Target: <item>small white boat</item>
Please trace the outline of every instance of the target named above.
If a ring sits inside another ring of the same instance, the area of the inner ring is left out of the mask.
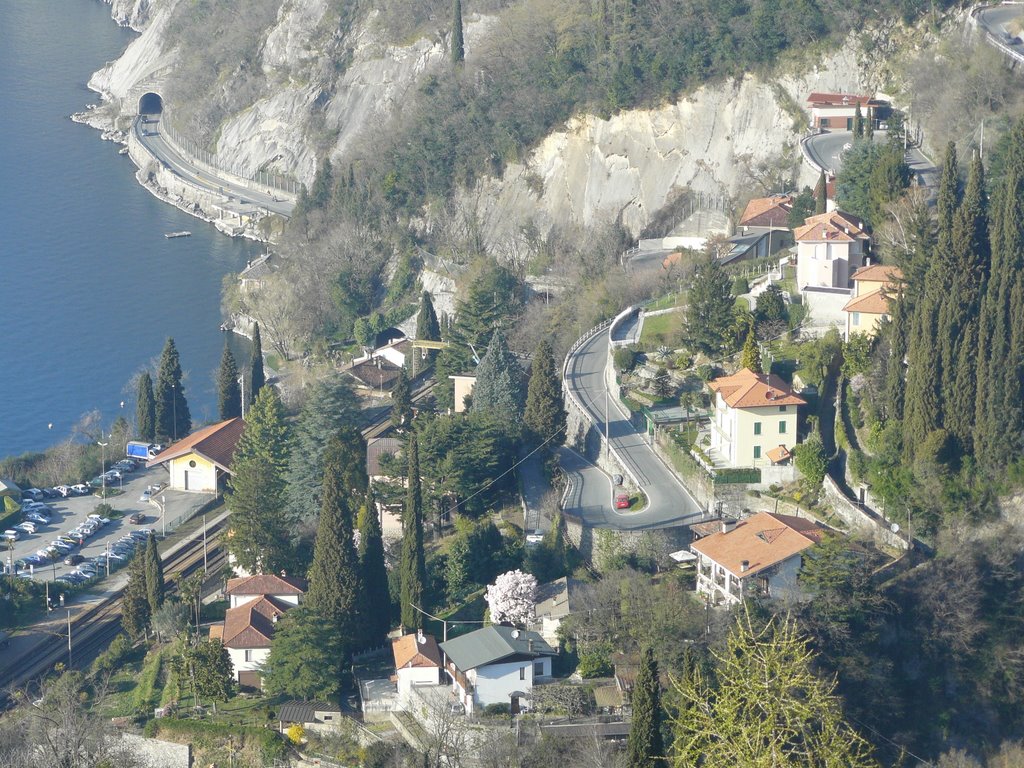
[[[192,236],[190,231],[179,231],[177,232],[171,232],[165,234],[165,238],[171,239],[176,238]]]

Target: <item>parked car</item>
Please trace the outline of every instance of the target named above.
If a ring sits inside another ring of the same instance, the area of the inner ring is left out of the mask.
[[[620,474],[613,474],[613,481],[616,486],[621,486],[623,483],[623,476]]]
[[[20,536],[20,532],[14,529],[6,529],[0,537],[1,538],[8,541],[15,541],[19,540]]]
[[[64,485],[59,485],[61,486],[56,486],[52,489],[55,491],[62,497],[66,497],[71,495],[71,491],[70,486]]]
[[[110,519],[96,514],[91,514],[88,516],[88,520],[95,521],[101,527],[110,523]]]
[[[81,483],[74,485],[71,488],[74,493],[79,496],[92,494],[92,489],[88,485]]]
[[[90,576],[94,576],[98,575],[100,571],[97,566],[91,563],[83,562],[78,569],[81,572],[86,574]]]
[[[30,488],[22,491],[22,495],[32,500],[41,502],[45,497],[43,493],[40,489],[34,488]]]
[[[151,492],[148,488],[143,491],[138,500],[141,502],[149,502],[151,498]]]
[[[137,525],[143,523],[147,517],[143,513],[137,512],[132,514],[128,517],[128,521],[130,524]]]
[[[78,554],[70,554],[63,561],[65,565],[74,566],[82,563],[85,559],[82,555]]]
[[[26,535],[32,534],[36,533],[37,528],[35,523],[31,521],[24,521],[14,526],[14,529]]]
[[[59,497],[61,495],[53,488],[44,488],[39,490],[41,490],[44,498],[51,499]]]
[[[40,513],[31,512],[24,515],[24,520],[39,524],[40,525],[47,525],[51,521],[46,516]]]
[[[109,553],[109,557],[111,561],[123,561],[127,560],[131,553],[125,553],[112,550]]]
[[[631,506],[628,494],[624,493],[617,493],[615,499],[615,509],[627,509]]]

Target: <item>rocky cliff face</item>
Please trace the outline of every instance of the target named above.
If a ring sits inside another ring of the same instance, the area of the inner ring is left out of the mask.
[[[626,111],[608,119],[582,115],[545,139],[521,165],[509,167],[502,177],[485,179],[464,195],[493,222],[491,239],[508,237],[529,220],[543,231],[557,223],[593,224],[617,217],[637,235],[678,188],[735,195],[751,183],[751,169],[786,152],[794,168],[799,161],[794,123],[810,90],[863,90],[878,85],[864,79],[876,70],[861,59],[853,36],[846,45],[830,54],[813,71],[766,81],[753,76],[700,89],[682,100],[658,109]],[[252,171],[267,169],[290,174],[308,184],[312,181],[320,158],[326,155],[340,163],[359,137],[372,133],[401,105],[422,74],[447,56],[441,37],[422,37],[402,46],[383,43],[370,18],[342,40],[329,22],[329,0],[283,0],[273,27],[267,31],[258,56],[267,81],[264,95],[222,124],[216,150],[221,161]],[[95,74],[89,85],[103,94],[108,106],[95,112],[114,122],[118,114],[131,114],[136,106],[128,99],[142,82],[158,81],[174,62],[174,41],[167,39],[168,18],[177,0],[111,0],[115,19],[144,30],[119,59]],[[493,19],[480,16],[467,20],[467,50],[492,30]]]

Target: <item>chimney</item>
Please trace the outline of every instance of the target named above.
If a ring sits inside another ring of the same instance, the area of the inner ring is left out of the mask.
[[[531,637],[531,639],[528,639],[528,651],[532,653],[534,649],[534,641]]]
[[[422,629],[417,629],[417,644],[425,644],[425,637]]]
[[[742,560],[740,565],[740,569],[741,573],[743,573],[749,570],[749,561],[747,560]]]
[[[276,614],[272,616],[272,623],[276,625],[278,622],[278,618],[279,618],[277,614]]]
[[[736,520],[732,518],[723,518],[721,522],[721,533],[728,533],[735,529],[737,524]]]

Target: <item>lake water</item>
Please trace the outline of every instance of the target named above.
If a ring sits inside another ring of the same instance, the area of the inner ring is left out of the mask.
[[[135,166],[114,143],[101,141],[96,131],[67,119],[99,98],[84,86],[92,72],[119,55],[134,33],[118,28],[110,18],[110,7],[96,0],[1,0],[0,5],[0,207],[0,456],[41,449],[67,436],[82,414],[99,408],[108,425],[122,410],[130,421],[134,414],[134,394],[127,382],[145,366],[153,364],[168,336],[174,337],[186,372],[185,389],[195,423],[216,418],[214,378],[224,341],[219,304],[222,276],[239,270],[261,248],[256,244],[232,239],[155,198],[134,180]],[[194,236],[167,241],[164,232],[190,230]]]

